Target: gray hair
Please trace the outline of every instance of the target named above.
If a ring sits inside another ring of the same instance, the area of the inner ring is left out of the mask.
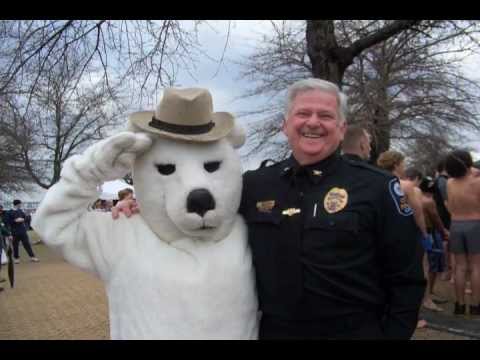
[[[288,88],[287,101],[285,112],[285,117],[288,117],[293,102],[296,97],[300,93],[313,90],[320,90],[320,91],[333,93],[337,99],[337,113],[341,121],[346,121],[346,115],[348,110],[347,97],[344,93],[340,91],[339,87],[335,84],[328,81],[315,78],[308,78],[306,79],[300,80],[294,83]]]

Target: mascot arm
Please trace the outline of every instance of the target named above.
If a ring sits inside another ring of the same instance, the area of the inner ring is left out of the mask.
[[[86,270],[98,272],[103,262],[108,262],[108,247],[114,248],[115,244],[104,244],[109,239],[105,235],[106,229],[109,225],[101,214],[88,211],[88,206],[100,196],[98,188],[103,182],[120,178],[131,170],[135,156],[149,148],[152,142],[146,135],[127,132],[122,132],[99,142],[88,148],[84,154],[72,156],[64,164],[59,181],[49,189],[35,214],[32,225],[35,230],[46,244],[59,249],[67,261]]]

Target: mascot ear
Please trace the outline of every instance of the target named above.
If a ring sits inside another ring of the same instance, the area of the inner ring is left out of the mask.
[[[232,145],[235,149],[239,148],[244,144],[246,140],[246,136],[245,131],[242,126],[241,126],[236,122],[235,121],[235,126],[227,136],[227,139]]]

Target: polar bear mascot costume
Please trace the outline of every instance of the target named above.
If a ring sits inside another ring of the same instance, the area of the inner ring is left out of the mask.
[[[129,118],[128,131],[119,133],[92,145],[81,155],[73,156],[65,162],[59,182],[50,188],[33,218],[33,226],[47,245],[60,250],[67,261],[85,270],[93,272],[104,281],[109,302],[110,335],[112,339],[255,339],[258,333],[257,303],[252,263],[244,221],[237,213],[241,198],[242,174],[240,160],[234,149],[244,144],[245,136],[231,114],[223,112],[214,113],[210,94],[206,89],[191,88],[187,89],[166,89],[157,110],[133,113]],[[104,182],[122,177],[132,170],[136,195],[140,208],[140,215],[112,220],[111,214],[87,211],[87,206],[99,196],[98,186]]]

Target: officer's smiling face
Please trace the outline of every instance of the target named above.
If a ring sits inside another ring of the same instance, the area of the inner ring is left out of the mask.
[[[294,99],[287,117],[283,125],[283,131],[287,137],[295,159],[302,165],[308,165],[323,160],[333,153],[338,147],[344,136],[346,128],[345,122],[340,119],[337,107],[337,99],[335,94],[318,90],[309,90],[304,92],[299,93]]]

